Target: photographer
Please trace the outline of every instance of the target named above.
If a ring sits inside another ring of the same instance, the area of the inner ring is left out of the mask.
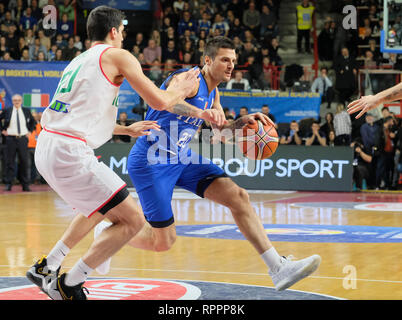
[[[372,170],[372,166],[371,164],[372,160],[371,151],[366,150],[360,138],[356,138],[350,145],[354,150],[353,173],[353,180],[355,183],[358,190],[362,190],[362,183],[364,178],[367,183],[368,188],[370,189],[374,187],[374,180],[371,174]]]
[[[377,163],[376,178],[376,187],[379,188],[381,187],[381,181],[384,180],[386,190],[391,188],[394,166],[395,144],[394,140],[396,137],[398,129],[396,125],[392,116],[389,116],[384,119],[382,127],[378,130],[376,137],[375,145],[377,150],[378,159]]]

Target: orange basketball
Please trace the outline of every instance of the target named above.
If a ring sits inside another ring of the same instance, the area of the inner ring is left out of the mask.
[[[243,128],[242,135],[238,139],[238,145],[244,155],[248,158],[255,160],[260,160],[268,158],[274,154],[278,146],[279,141],[278,134],[274,126],[270,124],[264,126],[261,121],[257,120],[256,123],[247,125]]]

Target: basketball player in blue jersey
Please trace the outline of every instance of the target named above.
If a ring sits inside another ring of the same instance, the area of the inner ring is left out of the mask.
[[[201,156],[194,153],[189,147],[189,142],[204,120],[195,118],[178,103],[172,110],[176,114],[166,111],[160,111],[149,107],[145,119],[149,121],[157,121],[161,131],[152,130],[148,137],[139,137],[128,156],[128,171],[135,187],[147,222],[141,230],[128,244],[134,247],[155,251],[166,251],[174,244],[176,237],[175,224],[171,204],[173,191],[175,186],[181,187],[202,197],[216,202],[229,208],[241,232],[254,247],[269,269],[269,273],[277,290],[284,290],[316,270],[322,260],[318,254],[298,261],[293,261],[279,255],[268,238],[262,224],[252,206],[247,192],[232,181],[221,168]],[[226,37],[216,37],[208,41],[204,52],[205,64],[201,71],[199,84],[185,101],[201,110],[209,109],[218,111],[220,118],[225,119],[217,87],[222,82],[226,82],[230,80],[236,58],[234,43]],[[224,121],[216,121],[215,129],[239,129],[258,120],[266,124],[273,123],[268,117],[259,113],[244,116],[230,125]],[[169,91],[169,85],[185,74],[186,70],[179,70],[167,78],[160,88]],[[98,267],[97,271],[104,274],[109,270],[110,258]],[[95,230],[96,237],[108,225],[103,221]]]

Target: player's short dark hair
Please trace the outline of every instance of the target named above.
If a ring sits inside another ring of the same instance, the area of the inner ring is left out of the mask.
[[[96,8],[91,11],[88,17],[87,22],[87,32],[88,38],[92,41],[104,41],[107,35],[113,27],[117,29],[119,28],[125,18],[125,14],[120,10],[103,5]]]
[[[230,38],[222,36],[216,36],[218,37],[214,37],[207,41],[204,51],[204,56],[208,56],[212,59],[216,58],[217,53],[220,48],[229,49],[235,49],[235,47],[234,43]]]

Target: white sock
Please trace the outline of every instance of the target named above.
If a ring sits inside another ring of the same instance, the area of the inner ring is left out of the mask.
[[[81,283],[86,281],[87,278],[92,272],[94,270],[84,263],[82,259],[80,259],[66,275],[65,280],[65,284],[68,286],[74,286]]]
[[[261,257],[264,261],[270,270],[271,272],[275,272],[280,268],[281,264],[281,258],[274,247],[272,247],[266,251],[262,254],[261,253]]]
[[[54,247],[47,256],[46,258],[48,267],[50,270],[55,271],[59,268],[66,255],[69,253],[70,249],[60,240],[59,240]]]

